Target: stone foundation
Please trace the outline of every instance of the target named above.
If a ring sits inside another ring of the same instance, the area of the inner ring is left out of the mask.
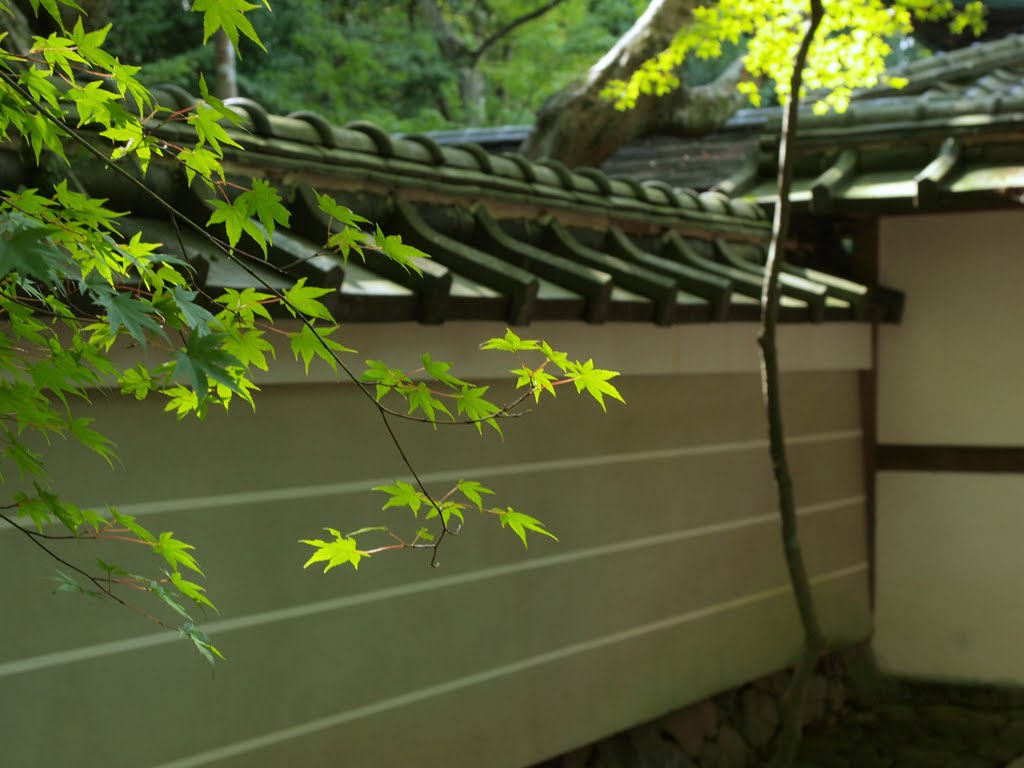
[[[809,685],[804,705],[805,732],[796,768],[1024,768],[1024,688],[885,679],[877,674],[868,650],[859,646],[824,658]],[[534,768],[755,768],[765,765],[780,725],[780,702],[791,675],[783,671],[694,704],[549,761]]]
[[[707,699],[670,713],[658,719],[546,762],[537,768],[751,768],[762,764],[767,749],[780,728],[780,703],[790,679],[790,671],[781,671],[734,690]],[[823,660],[808,686],[804,704],[804,724],[830,724],[840,721],[846,707],[852,655],[858,650],[833,654]]]

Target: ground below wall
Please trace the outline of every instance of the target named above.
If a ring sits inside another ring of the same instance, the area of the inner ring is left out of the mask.
[[[805,738],[795,768],[1024,768],[1024,690],[941,684],[884,679],[875,675],[864,650],[854,649],[827,657],[812,680],[805,703]],[[755,768],[766,765],[770,747],[779,727],[779,702],[790,675],[780,672],[548,761],[534,768]]]

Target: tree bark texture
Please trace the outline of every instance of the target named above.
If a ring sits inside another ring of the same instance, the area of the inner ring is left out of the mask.
[[[810,0],[810,15],[808,25],[795,59],[790,90],[791,95],[784,112],[780,138],[777,185],[778,193],[762,291],[762,327],[759,339],[762,356],[762,388],[767,417],[770,452],[777,489],[784,553],[803,631],[803,651],[782,704],[782,727],[772,764],[773,768],[787,768],[793,764],[801,740],[803,700],[806,687],[824,647],[824,639],[816,609],[799,538],[793,483],[787,455],[781,405],[781,393],[776,335],[780,294],[779,278],[790,221],[790,193],[793,171],[791,147],[795,138],[803,71],[811,44],[824,15],[822,0]]]
[[[221,99],[232,98],[238,96],[236,61],[234,46],[222,28],[214,34],[215,44],[215,95]]]
[[[534,159],[557,159],[569,166],[598,165],[618,149],[637,137],[649,133],[696,135],[714,131],[747,101],[735,88],[746,72],[738,61],[712,83],[694,88],[682,87],[665,96],[641,96],[633,109],[623,112],[616,109],[612,101],[600,95],[612,80],[627,80],[643,63],[667,48],[680,28],[690,22],[699,0],[653,0],[644,13],[618,42],[583,78],[550,97],[540,109],[533,130],[522,147],[525,155]]]

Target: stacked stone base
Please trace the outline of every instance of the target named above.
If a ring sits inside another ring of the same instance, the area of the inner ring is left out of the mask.
[[[878,675],[865,648],[852,648],[825,658],[809,684],[804,704],[804,740],[794,768],[1024,768],[1024,689],[887,679]],[[547,762],[535,768],[753,768],[766,765],[780,727],[781,700],[790,679],[790,672],[781,672],[689,706]]]
[[[663,717],[549,761],[537,768],[751,768],[762,764],[781,724],[781,700],[790,679],[790,671],[782,671],[668,714]],[[806,725],[836,723],[842,718],[848,701],[849,653],[832,655],[824,660],[809,683],[804,704],[804,721]]]

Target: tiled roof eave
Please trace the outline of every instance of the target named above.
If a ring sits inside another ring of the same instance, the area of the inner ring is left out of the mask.
[[[694,236],[714,237],[719,234],[744,239],[766,241],[770,233],[770,223],[766,219],[742,219],[722,214],[676,208],[623,197],[603,197],[546,188],[536,184],[469,173],[453,178],[400,161],[374,160],[348,163],[332,150],[299,154],[289,148],[279,151],[267,151],[267,147],[250,147],[241,152],[229,148],[225,149],[225,170],[242,175],[262,175],[288,185],[305,184],[321,191],[358,190],[380,192],[400,190],[411,199],[459,204],[490,203],[489,207],[553,213],[577,225],[585,225],[589,220],[602,229],[609,220],[633,230],[674,228]]]
[[[279,227],[267,253],[244,231],[234,253],[253,257],[245,270],[216,245],[228,239],[223,225],[209,222],[212,191],[198,181],[188,184],[183,168],[171,157],[154,158],[144,180],[194,223],[180,228],[169,223],[165,212],[112,177],[102,163],[81,153],[72,153],[72,171],[84,189],[131,213],[124,225],[194,266],[199,283],[209,292],[267,284],[280,289],[299,279],[333,290],[322,298],[340,321],[441,323],[456,320],[490,320],[517,325],[552,319],[592,323],[641,322],[662,325],[691,322],[756,320],[769,224],[763,209],[716,192],[698,193],[664,184],[608,176],[597,170],[573,171],[557,163],[533,163],[516,155],[492,156],[475,149],[441,146],[425,135],[396,138],[367,122],[335,127],[309,112],[275,117],[245,98],[233,104],[247,124],[227,131],[240,147],[223,146],[225,173],[244,188],[250,178],[269,178],[278,185],[291,213],[288,225]],[[781,317],[786,322],[898,320],[898,309],[885,292],[865,285],[862,306],[845,298],[843,283],[789,275],[783,282]],[[312,190],[328,193],[431,258],[416,260],[423,274],[414,276],[371,246],[347,261],[321,247],[329,232],[338,230],[313,197]],[[169,143],[188,147],[196,138],[189,126],[179,123],[157,129]],[[24,166],[19,155],[17,183],[29,183],[41,170]]]

